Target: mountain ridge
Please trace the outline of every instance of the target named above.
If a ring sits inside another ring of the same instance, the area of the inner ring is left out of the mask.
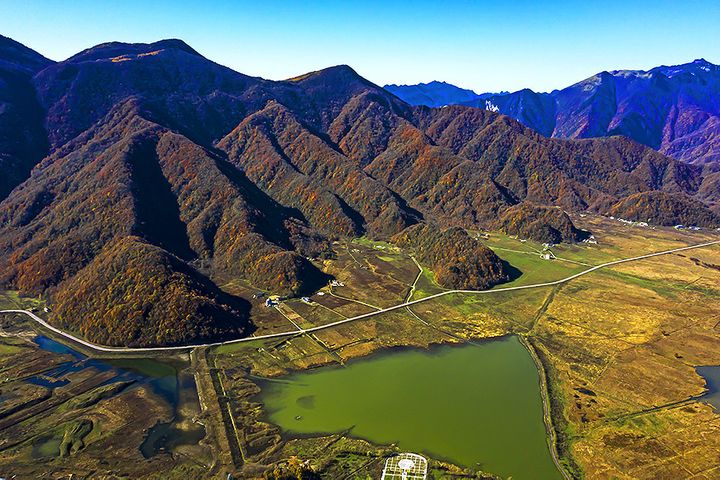
[[[523,89],[513,93],[482,94],[473,99],[454,98],[450,103],[494,109],[515,119],[547,136],[558,138],[590,138],[604,136],[623,135],[685,162],[703,164],[720,164],[720,67],[701,58],[685,64],[670,66],[660,66],[647,70],[618,70],[601,72],[565,88],[546,93]],[[422,104],[410,95],[405,100],[412,104]],[[403,92],[388,88],[402,98]]]
[[[327,283],[321,261],[332,255],[332,241],[364,235],[377,239],[414,238],[419,231],[433,234],[413,242],[434,263],[446,244],[463,243],[456,256],[473,251],[477,262],[458,262],[441,276],[450,283],[489,287],[508,278],[498,258],[462,234],[461,228],[496,229],[552,242],[581,239],[567,212],[606,212],[618,205],[663,223],[688,214],[710,226],[720,221],[701,201],[714,192],[703,167],[684,164],[623,137],[571,140],[549,139],[507,116],[466,105],[440,108],[412,107],[343,64],[278,82],[248,76],[214,63],[174,40],[147,44],[106,43],[49,66],[22,80],[38,98],[37,114],[45,151],[0,202],[0,285],[29,294],[47,296],[55,307],[50,319],[91,339],[114,345],[175,345],[193,338],[220,339],[252,332],[255,313],[246,299],[230,295],[218,286],[238,281],[277,295],[304,295]],[[145,283],[170,285],[159,291],[169,316],[164,317],[146,303]],[[196,313],[203,318],[197,325],[185,320]],[[637,194],[660,191],[663,197]]]

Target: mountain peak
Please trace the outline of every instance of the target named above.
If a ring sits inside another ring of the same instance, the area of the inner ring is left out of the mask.
[[[351,66],[344,64],[333,66],[318,70],[287,79],[290,82],[303,82],[311,79],[320,77],[338,80],[364,80]]]
[[[666,66],[662,66],[651,69],[648,73],[656,73],[658,72],[670,78],[679,75],[694,75],[702,73],[714,72],[718,70],[718,66],[702,58],[700,58],[688,63],[678,65]]]
[[[330,72],[341,72],[346,74],[350,74],[354,75],[359,76],[353,68],[346,64],[338,64],[340,65],[331,66],[319,71]]]
[[[158,48],[169,49],[174,49],[181,50],[193,55],[201,56],[198,52],[181,39],[173,38],[168,39],[164,39],[150,44],[150,46]]]
[[[383,91],[380,87],[361,76],[352,67],[342,64],[315,71],[296,77],[287,80],[287,82],[294,83],[300,85],[307,90],[319,94],[322,90],[325,94],[338,95],[348,93],[355,94],[362,90],[374,90]]]
[[[109,42],[100,44],[85,50],[69,58],[67,62],[76,62],[117,59],[123,57],[134,57],[148,55],[153,55],[168,50],[182,51],[188,54],[201,57],[201,55],[186,43],[179,39],[166,39],[151,43],[139,43]]]

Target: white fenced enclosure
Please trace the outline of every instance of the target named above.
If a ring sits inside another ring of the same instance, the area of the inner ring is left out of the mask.
[[[427,474],[427,460],[422,456],[412,453],[403,453],[387,459],[382,474],[381,480],[426,480]]]

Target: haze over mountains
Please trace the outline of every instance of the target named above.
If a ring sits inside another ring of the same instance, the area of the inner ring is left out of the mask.
[[[550,139],[499,113],[466,106],[440,108],[414,107],[341,65],[279,82],[250,77],[211,62],[180,40],[165,40],[150,44],[107,43],[87,49],[57,64],[3,36],[0,40],[0,113],[0,158],[3,174],[0,195],[0,284],[27,294],[46,294],[53,304],[52,322],[100,343],[135,346],[180,344],[249,334],[253,327],[249,302],[226,293],[218,286],[236,278],[273,293],[292,295],[312,291],[328,281],[314,260],[329,256],[333,238],[361,236],[401,240],[422,250],[431,264],[450,246],[458,259],[469,251],[476,259],[465,273],[455,269],[442,275],[449,286],[488,286],[508,278],[499,259],[487,248],[465,238],[464,230],[447,227],[492,228],[551,242],[575,241],[583,237],[565,211],[615,212],[660,224],[689,223],[717,226],[718,179],[702,167],[678,161],[624,137],[577,140]]]
[[[516,119],[546,136],[560,138],[588,138],[616,135],[623,135],[672,157],[690,163],[720,163],[720,67],[701,59],[683,65],[657,67],[647,71],[635,70],[620,70],[600,73],[569,87],[549,93],[539,93],[526,89],[511,93],[489,94],[480,95],[439,82],[409,86],[387,85],[387,89],[405,101],[414,105],[437,106],[459,104],[493,109]]]

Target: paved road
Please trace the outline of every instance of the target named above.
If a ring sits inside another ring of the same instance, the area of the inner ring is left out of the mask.
[[[279,338],[309,333],[368,318],[384,313],[400,309],[446,295],[459,293],[474,294],[488,294],[558,285],[600,269],[615,265],[688,250],[719,244],[719,240],[629,258],[613,261],[598,265],[562,279],[550,282],[488,290],[449,290],[420,299],[406,302],[386,308],[312,328],[295,330],[264,335],[247,337],[228,341],[183,346],[134,348],[122,347],[108,347],[95,344],[82,339],[61,330],[51,325],[30,311],[24,310],[2,310],[0,313],[16,313],[25,314],[44,327],[65,338],[92,350],[100,352],[125,353],[164,352],[183,351],[198,347],[209,347],[268,339]]]

